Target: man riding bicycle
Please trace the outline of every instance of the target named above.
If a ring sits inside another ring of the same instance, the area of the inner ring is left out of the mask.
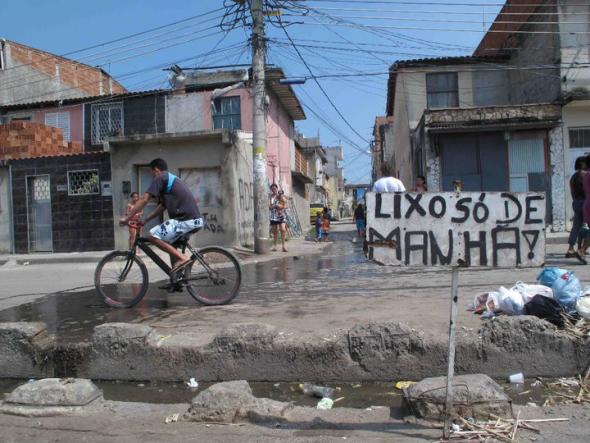
[[[180,237],[204,225],[198,207],[192,194],[185,183],[168,171],[167,163],[162,158],[156,158],[149,164],[153,180],[150,186],[139,200],[129,211],[127,215],[119,220],[119,225],[126,225],[135,214],[142,211],[152,198],[159,200],[156,209],[143,220],[144,224],[168,210],[169,220],[151,229],[149,239],[157,247],[170,255],[172,269],[170,274],[175,274],[192,261],[172,245]]]

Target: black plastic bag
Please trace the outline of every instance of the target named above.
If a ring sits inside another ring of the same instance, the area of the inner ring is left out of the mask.
[[[524,305],[524,311],[526,315],[532,315],[545,320],[561,328],[564,328],[564,316],[565,312],[563,308],[556,300],[540,295],[535,295],[529,302]]]

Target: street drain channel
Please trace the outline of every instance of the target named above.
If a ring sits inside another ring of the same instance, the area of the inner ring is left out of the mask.
[[[93,381],[103,392],[105,399],[113,401],[167,404],[188,403],[200,392],[215,383],[199,383],[198,388],[189,388],[186,383],[160,382],[98,381]],[[398,409],[402,408],[402,392],[394,387],[394,383],[374,382],[375,383],[343,384],[328,383],[324,385],[335,388],[333,397],[334,407],[365,408],[372,406],[382,406]],[[527,380],[521,385],[502,384],[505,391],[515,404],[525,405],[531,403],[541,406],[546,403],[553,404],[568,402],[568,397],[575,397],[579,388],[575,387],[571,381],[556,389],[554,385],[562,380],[548,379],[538,379],[536,380]],[[279,401],[290,402],[298,406],[316,406],[319,399],[304,394],[298,383],[282,383],[250,382],[253,393],[258,398],[264,397]],[[28,380],[7,379],[0,379],[0,398],[25,382]]]

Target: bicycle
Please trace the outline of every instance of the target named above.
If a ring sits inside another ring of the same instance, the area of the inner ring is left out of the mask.
[[[178,271],[171,273],[171,267],[149,246],[151,242],[148,238],[137,236],[134,243],[128,251],[116,250],[108,254],[98,263],[94,277],[97,293],[107,305],[119,308],[129,308],[140,302],[147,293],[149,282],[148,270],[142,260],[137,254],[138,248],[171,278],[167,289],[171,292],[187,290],[194,299],[205,305],[218,305],[227,304],[237,296],[241,283],[242,271],[239,261],[230,251],[218,246],[205,247],[198,250],[192,247],[188,241],[190,236],[201,229],[197,228],[185,234],[172,244],[177,248],[181,248],[184,255],[187,248],[191,253],[190,262]],[[140,228],[141,224],[132,222],[127,225],[133,228]]]

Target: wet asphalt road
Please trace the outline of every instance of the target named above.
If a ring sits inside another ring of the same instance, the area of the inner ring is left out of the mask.
[[[366,261],[360,243],[353,243],[353,225],[336,225],[333,237],[334,242],[320,254],[297,259],[289,258],[244,266],[241,292],[231,305],[220,307],[202,307],[187,294],[169,294],[157,288],[161,283],[153,282],[144,300],[134,308],[128,309],[109,308],[97,297],[93,288],[45,295],[30,301],[22,298],[23,303],[0,311],[0,321],[41,321],[46,323],[50,333],[55,333],[64,341],[79,341],[88,339],[96,325],[108,322],[132,322],[168,327],[177,324],[205,328],[215,323],[271,319],[280,324],[312,330],[320,324],[337,327],[366,319],[384,320],[390,318],[379,312],[380,304],[385,309],[391,300],[396,300],[392,307],[401,319],[411,321],[411,315],[422,305],[416,304],[420,297],[432,306],[439,302],[439,315],[430,319],[443,327],[447,324],[446,301],[450,279],[450,271],[434,269],[414,269],[383,267]],[[463,270],[460,281],[464,308],[472,301],[474,293],[519,281],[533,281],[539,269],[522,270]],[[590,280],[590,267],[578,266],[570,260],[560,260],[557,254],[549,255],[546,263],[573,268],[581,279]],[[421,313],[420,324],[429,322],[428,312]],[[365,317],[358,312],[362,306]]]

